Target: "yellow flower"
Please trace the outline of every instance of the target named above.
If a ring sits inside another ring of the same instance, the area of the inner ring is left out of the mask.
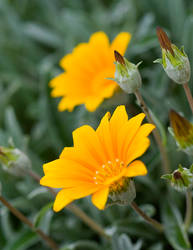
[[[75,48],[71,54],[64,56],[59,65],[66,71],[50,81],[50,85],[53,89],[51,93],[52,97],[62,97],[58,107],[59,111],[67,110],[72,111],[76,105],[85,104],[88,111],[94,111],[101,104],[104,99],[112,96],[117,86],[115,82],[106,78],[113,78],[115,70],[114,59],[114,50],[118,50],[122,54],[124,54],[131,37],[130,33],[123,32],[118,35],[113,41],[110,46],[107,35],[103,32],[95,32],[90,38],[89,43],[81,43]]]
[[[73,132],[74,147],[65,147],[59,159],[43,165],[45,176],[41,179],[40,184],[46,186],[56,188],[63,188],[57,195],[54,205],[54,210],[58,211],[74,200],[87,196],[92,194],[92,201],[95,206],[100,209],[104,209],[108,196],[112,192],[116,192],[116,188],[120,189],[128,178],[147,174],[147,170],[143,162],[134,159],[139,157],[146,151],[150,144],[150,141],[147,137],[154,128],[154,125],[150,124],[141,125],[145,115],[142,113],[128,120],[128,117],[124,106],[118,106],[111,118],[109,112],[103,117],[96,131],[88,125],[84,125]]]

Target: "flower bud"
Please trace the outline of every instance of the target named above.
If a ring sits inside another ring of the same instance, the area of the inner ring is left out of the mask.
[[[167,174],[162,176],[161,178],[164,179],[168,180],[172,186],[173,187],[178,191],[185,191],[190,188],[192,188],[193,184],[193,165],[189,168],[191,169],[184,168],[180,165],[178,166],[180,167],[171,174]]]
[[[179,149],[180,150],[190,155],[193,155],[193,124],[183,117],[176,112],[172,110],[170,112],[170,123],[171,127],[169,128],[169,132],[171,133],[174,138]]]
[[[123,177],[120,183],[120,180],[116,183],[113,184],[113,188],[110,187],[110,192],[109,196],[110,200],[108,200],[107,205],[107,207],[114,204],[123,205],[128,205],[135,199],[136,195],[135,185],[133,180],[130,178]]]
[[[130,62],[119,53],[120,52],[114,51],[115,57],[116,62],[115,63],[116,68],[114,81],[116,81],[123,90],[124,91],[127,93],[133,93],[141,87],[142,83],[141,77],[140,74],[138,70],[139,63],[136,65]]]
[[[23,152],[16,148],[14,148],[0,147],[0,164],[2,164],[2,169],[16,176],[21,176],[25,175],[25,170],[31,168],[31,162],[29,159]]]
[[[160,44],[162,51],[162,59],[158,59],[153,62],[162,64],[163,68],[168,76],[170,78],[175,82],[179,84],[183,84],[187,83],[190,79],[190,75],[191,73],[189,60],[185,52],[184,53],[184,48],[178,49],[177,46],[171,43],[167,35],[162,29],[158,27],[157,30],[157,34]]]

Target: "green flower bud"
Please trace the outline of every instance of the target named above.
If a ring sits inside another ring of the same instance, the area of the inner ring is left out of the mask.
[[[110,189],[109,198],[106,206],[108,207],[108,206],[116,204],[119,205],[128,205],[135,199],[136,195],[135,185],[134,182],[131,178],[123,177],[121,180],[117,181],[117,186],[114,182],[112,189],[110,186]]]
[[[2,166],[3,170],[7,171],[7,172],[16,176],[21,176],[25,175],[25,170],[31,168],[31,162],[29,159],[23,152],[16,148],[14,148],[0,147],[0,163]]]
[[[171,43],[167,35],[161,28],[157,28],[157,33],[160,44],[162,51],[162,59],[158,59],[153,62],[162,64],[163,68],[168,76],[170,78],[175,82],[179,84],[183,84],[187,83],[190,79],[190,75],[191,73],[189,60],[185,52],[184,53],[184,48],[178,49],[177,46]]]
[[[162,176],[161,178],[164,179],[168,180],[173,188],[174,188],[178,191],[186,191],[188,189],[193,187],[193,165],[189,168],[191,169],[184,168],[180,165],[178,166],[180,167],[171,174],[167,174]]]
[[[139,63],[136,65],[130,62],[120,54],[116,51],[114,51],[115,55],[116,62],[115,63],[116,69],[115,74],[115,78],[111,80],[113,80],[116,81],[123,90],[124,91],[127,93],[133,93],[141,87],[142,83],[141,77],[138,69]]]
[[[183,151],[189,155],[193,155],[193,124],[173,110],[171,110],[170,113],[170,122],[171,128],[170,126],[169,131],[174,138],[178,147],[179,150]]]

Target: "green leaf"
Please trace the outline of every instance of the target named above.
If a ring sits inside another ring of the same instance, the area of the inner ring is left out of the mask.
[[[162,215],[164,226],[164,231],[166,236],[172,247],[176,250],[186,250],[191,249],[190,242],[189,242],[187,234],[184,228],[182,219],[180,214],[177,208],[175,207],[170,203],[165,202],[162,209]]]
[[[114,235],[112,239],[112,244],[113,250],[140,250],[142,245],[142,241],[140,239],[135,245],[133,244],[132,243],[130,239],[126,234],[122,234],[121,236]]]
[[[51,203],[46,204],[38,213],[36,216],[35,220],[34,221],[34,227],[37,227],[35,228],[39,227],[40,224],[46,214],[50,209],[53,205],[53,202],[49,202]]]
[[[8,243],[4,249],[5,250],[24,250],[29,249],[30,245],[31,246],[39,240],[36,233],[34,232],[29,231],[25,231],[21,233],[20,233],[14,238],[11,239]]]
[[[13,108],[12,107],[8,107],[6,110],[5,115],[5,123],[7,131],[9,134],[13,139],[15,146],[22,149],[25,149],[26,145],[26,141],[23,135],[22,131],[18,122]]]

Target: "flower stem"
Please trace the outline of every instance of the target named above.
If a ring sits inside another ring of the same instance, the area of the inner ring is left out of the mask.
[[[162,158],[162,164],[164,173],[170,173],[170,170],[169,163],[166,150],[161,139],[160,133],[159,132],[157,128],[156,127],[153,131],[153,134],[156,142],[159,148]],[[137,89],[135,93],[135,94],[138,101],[143,111],[146,115],[147,119],[150,123],[154,124],[154,122],[150,114],[147,106],[141,94]]]
[[[191,224],[192,218],[192,196],[191,189],[187,189],[186,194],[186,210],[185,219],[184,226],[185,224],[185,229],[187,232]]]
[[[190,89],[188,85],[188,83],[184,83],[186,84],[183,84],[184,89],[187,99],[189,103],[190,108],[191,108],[193,114],[193,99]]]
[[[131,206],[135,211],[137,213],[142,217],[143,217],[144,220],[157,230],[161,232],[163,232],[163,225],[157,221],[153,219],[148,216],[139,208],[137,204],[133,201],[131,204]]]
[[[47,244],[50,248],[54,250],[58,250],[59,248],[54,241],[41,230],[34,227],[34,226],[28,218],[24,216],[21,212],[12,206],[6,199],[1,196],[0,195],[0,200],[14,215],[24,223],[28,225],[32,230],[33,231],[35,231]]]
[[[104,229],[92,219],[84,212],[77,206],[76,205],[71,203],[72,204],[67,205],[66,208],[76,215],[79,218],[92,229],[100,235],[108,239],[110,239],[110,237],[109,235],[105,233]],[[40,177],[35,173],[31,170],[28,170],[28,174],[37,182],[39,183],[40,181]],[[54,189],[47,187],[47,188],[53,195],[57,195],[57,193]]]

